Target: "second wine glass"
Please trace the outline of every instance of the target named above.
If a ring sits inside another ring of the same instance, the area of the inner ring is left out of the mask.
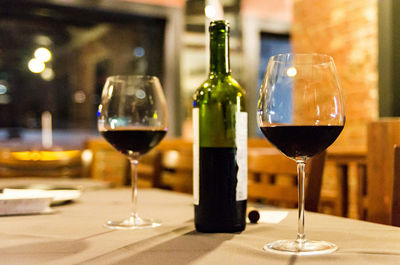
[[[338,247],[330,242],[307,240],[304,230],[304,212],[305,166],[308,159],[323,151],[333,143],[341,132],[345,123],[345,113],[341,87],[333,60],[330,56],[318,54],[279,54],[270,58],[263,84],[261,88],[258,106],[258,124],[265,137],[286,156],[292,159],[297,163],[298,179],[298,231],[296,240],[279,240],[265,245],[264,249],[273,252],[300,255],[310,255],[334,252]]]
[[[133,229],[155,227],[160,225],[159,221],[152,219],[145,219],[138,216],[137,209],[137,168],[140,156],[146,153],[157,145],[163,138],[166,134],[167,130],[166,103],[163,91],[160,83],[157,77],[153,76],[112,76],[107,79],[102,92],[101,103],[98,110],[98,129],[104,138],[117,150],[128,157],[131,167],[131,185],[132,189],[131,202],[131,214],[127,219],[120,221],[109,221],[104,225],[113,229]]]

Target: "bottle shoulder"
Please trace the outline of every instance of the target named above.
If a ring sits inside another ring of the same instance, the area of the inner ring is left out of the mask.
[[[194,94],[194,100],[200,100],[205,98],[210,99],[221,99],[226,98],[224,99],[234,98],[236,99],[237,97],[241,98],[245,98],[246,94],[245,90],[242,87],[231,75],[226,75],[221,77],[217,77],[210,75],[208,79],[201,84],[197,89]]]

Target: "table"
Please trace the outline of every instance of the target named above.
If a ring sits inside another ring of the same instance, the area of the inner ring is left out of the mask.
[[[321,239],[336,243],[340,248],[337,252],[329,255],[311,257],[303,256],[299,257],[273,254],[264,252],[261,247],[267,242],[287,238],[294,238],[296,231],[296,210],[288,210],[288,216],[278,224],[249,224],[244,232],[233,234],[205,234],[196,232],[193,223],[193,209],[191,196],[169,191],[154,189],[139,190],[139,211],[142,217],[155,217],[163,221],[163,225],[159,228],[132,231],[108,230],[101,225],[111,217],[124,217],[128,214],[130,193],[129,189],[87,189],[78,201],[62,206],[54,207],[55,213],[46,215],[14,216],[0,217],[0,264],[108,264],[172,264],[176,265],[191,264],[356,264],[400,264],[400,228],[314,213],[306,213],[306,232],[310,239]]]

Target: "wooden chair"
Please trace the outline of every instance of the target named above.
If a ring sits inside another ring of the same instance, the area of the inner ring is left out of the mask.
[[[249,148],[248,153],[248,198],[251,200],[257,200],[269,204],[286,207],[296,207],[298,200],[297,175],[296,163],[283,155],[274,148]],[[306,185],[305,206],[306,210],[317,212],[320,198],[322,182],[322,177],[326,153],[324,152],[311,160],[306,168],[307,174]]]
[[[365,185],[366,194],[364,195],[363,206],[366,212],[366,220],[368,221],[390,225],[400,226],[399,209],[399,174],[399,152],[396,146],[400,146],[400,118],[384,118],[368,123],[368,140],[367,163],[367,179]]]
[[[372,197],[368,193],[364,194],[364,199],[362,203],[362,206],[366,212],[366,216],[368,217],[368,209],[381,209],[380,216],[389,216],[389,222],[384,222],[387,224],[400,227],[400,146],[396,145],[394,146],[393,165],[393,186],[391,190],[387,190],[382,196],[386,196],[384,201],[391,207],[386,207],[386,205],[382,205],[380,201]],[[371,178],[369,182],[364,183],[364,185],[376,185],[376,183],[371,181]],[[380,182],[379,178],[376,182]],[[377,222],[384,223],[379,221]]]
[[[148,152],[140,157],[138,166],[137,171],[138,169],[138,187],[145,188],[161,188],[161,164],[162,154],[158,149],[153,149]],[[128,180],[125,184],[130,186],[130,171],[127,178]]]
[[[180,138],[169,138],[162,141],[157,148],[162,152],[162,160],[161,165],[162,169],[161,176],[161,187],[164,188],[186,193],[192,193],[193,187],[193,155],[192,151],[193,147],[193,143],[191,140],[187,140]],[[248,138],[248,148],[271,147],[270,143],[264,139],[260,138]]]
[[[102,138],[96,138],[87,139],[86,146],[86,150],[91,151],[91,161],[89,161],[89,177],[96,179],[107,181],[117,186],[130,185],[130,166],[127,158],[116,150],[107,142]],[[138,186],[142,188],[155,187],[160,187],[161,165],[161,152],[156,149],[140,157],[138,168]]]
[[[393,191],[392,200],[391,219],[391,223],[392,225],[400,227],[400,146],[395,145],[394,150],[394,170]]]
[[[161,171],[160,184],[161,188],[163,188],[186,193],[192,193],[193,185],[193,156],[192,152],[193,148],[193,141],[180,138],[167,138],[162,141],[157,148],[162,154],[161,165]]]
[[[170,150],[165,150],[162,152],[161,169],[162,167],[161,176],[161,187],[172,190],[185,193],[192,193],[193,189],[193,161],[192,150],[182,149],[178,150],[172,149]]]

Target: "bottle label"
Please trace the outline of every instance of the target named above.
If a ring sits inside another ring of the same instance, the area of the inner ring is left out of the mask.
[[[238,181],[236,189],[236,201],[247,200],[247,175],[248,171],[247,164],[247,112],[236,112],[236,135],[237,157],[238,170],[237,179]]]
[[[237,174],[236,195],[236,201],[241,201],[247,199],[247,112],[237,112],[235,120],[236,133],[235,142],[237,148],[236,155],[236,161],[238,168]],[[193,118],[192,116],[193,124],[193,196],[195,205],[199,205],[200,195],[200,138],[199,131],[200,133],[199,122],[199,108],[193,108]]]
[[[199,147],[200,149],[199,142],[200,139],[199,134],[199,109],[197,108],[193,108],[192,120],[193,124],[193,193],[194,203],[195,205],[199,205]]]

